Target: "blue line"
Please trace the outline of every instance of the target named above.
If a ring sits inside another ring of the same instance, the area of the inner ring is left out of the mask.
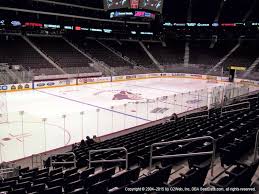
[[[35,90],[35,91],[49,95],[65,99],[71,101],[86,105],[101,109],[109,111],[120,114],[135,118],[140,119],[142,120],[151,122],[151,120],[143,119],[145,118],[138,117],[128,114],[117,111],[116,111],[106,108],[98,106],[83,102],[69,98],[62,96],[57,95],[46,92],[41,91],[37,90]]]

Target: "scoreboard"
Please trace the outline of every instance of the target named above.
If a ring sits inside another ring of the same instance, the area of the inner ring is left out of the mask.
[[[104,9],[106,10],[123,9],[142,9],[149,10],[162,13],[163,3],[164,0],[104,0]]]
[[[117,9],[128,8],[130,6],[129,1],[131,0],[104,0],[104,9],[107,10]]]
[[[159,12],[162,12],[163,4],[163,0],[140,0],[139,7],[139,8],[146,9]]]
[[[139,0],[131,0],[130,3],[130,8],[133,9],[138,9],[139,7]]]
[[[145,11],[112,11],[110,14],[110,18],[113,19],[118,18],[122,18],[120,19],[125,18],[136,19],[136,18],[148,20],[155,20],[156,14]]]

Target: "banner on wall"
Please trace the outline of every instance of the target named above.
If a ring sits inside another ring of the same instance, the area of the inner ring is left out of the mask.
[[[203,77],[203,75],[199,74],[185,74],[185,77],[188,78],[198,79],[202,79]]]
[[[115,81],[121,81],[126,80],[126,76],[115,76],[111,78]]]
[[[186,74],[184,73],[171,73],[172,78],[173,77],[178,77],[176,76],[181,77],[186,77]]]
[[[220,81],[228,82],[229,80],[229,78],[227,77],[217,77],[217,80]]]
[[[15,85],[12,85],[11,88],[11,90],[16,90],[17,89]]]
[[[136,79],[136,75],[126,75],[126,80],[135,79]]]
[[[19,89],[17,90],[22,90],[23,89],[23,85],[19,84],[17,88]]]
[[[86,79],[87,83],[94,83],[95,82],[95,78],[88,78]]]
[[[147,77],[146,74],[140,74],[135,77],[137,78],[146,78]]]
[[[0,91],[7,91],[8,89],[8,85],[1,85],[0,87]]]
[[[210,80],[217,80],[217,76],[213,76],[207,75],[207,79]]]
[[[202,79],[202,75],[198,74],[190,74],[190,76],[189,74],[190,78],[201,79]]]
[[[111,82],[111,77],[100,77],[96,78],[82,78],[78,79],[78,84],[93,83],[107,82]]]
[[[73,81],[75,80],[69,79],[64,79],[66,80],[61,80],[59,81],[59,85],[70,85],[75,83]],[[53,85],[57,85],[56,84],[53,80],[53,82],[48,82],[47,85],[49,84]]]
[[[74,74],[70,74],[54,75],[44,75],[34,76],[34,80],[39,80],[37,81],[46,80],[55,80],[68,79],[66,78],[70,79],[73,79],[79,77],[79,78],[90,77],[97,77],[102,76],[102,73],[100,72],[95,72],[93,73],[84,73]]]
[[[150,73],[152,74],[148,74],[148,77],[152,78],[153,77],[161,77],[161,74],[159,73]]]
[[[0,92],[14,91],[19,90],[25,90],[32,89],[32,83],[23,83],[19,84],[15,84],[5,85],[0,85]]]
[[[111,82],[111,77],[101,77],[99,78],[95,78],[95,82]]]
[[[46,81],[34,81],[33,87],[37,89],[38,88],[43,88],[54,87],[63,86],[76,85],[76,79],[67,79],[65,80]]]
[[[24,88],[27,89],[31,88],[30,84],[26,84],[25,83]]]
[[[82,78],[78,79],[78,84],[82,84],[87,83],[87,78]]]
[[[162,72],[161,77],[166,77],[171,75],[167,73],[163,73]]]
[[[252,85],[256,83],[252,80],[240,80],[240,83],[243,84],[248,84],[246,85],[252,84]]]
[[[215,81],[228,81],[228,77],[220,77],[208,75],[195,74],[175,73],[150,73],[152,74],[147,74],[127,75],[123,76],[105,77],[98,77],[71,79],[67,79],[51,81],[35,81],[32,83],[11,84],[9,85],[0,85],[0,92],[14,91],[18,91],[31,89],[54,87],[63,86],[67,86],[80,84],[91,83],[98,83],[116,81],[129,80],[141,78],[143,79],[148,78],[172,77],[185,78],[194,78],[205,79]],[[236,83],[238,83],[246,85],[250,85],[259,86],[259,81],[250,80],[244,79],[236,79]]]

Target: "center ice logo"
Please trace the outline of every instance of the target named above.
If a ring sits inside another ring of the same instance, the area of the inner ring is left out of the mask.
[[[135,94],[131,92],[125,91],[120,91],[120,92],[114,95],[112,100],[122,100],[126,99],[131,100],[141,100],[143,99],[140,94]]]
[[[144,98],[140,95],[142,94],[139,94],[128,91],[122,90],[124,91],[118,90],[104,90],[94,93],[95,96],[102,94],[109,94],[107,93],[112,94],[112,100],[125,100],[123,99],[132,100],[141,100]]]

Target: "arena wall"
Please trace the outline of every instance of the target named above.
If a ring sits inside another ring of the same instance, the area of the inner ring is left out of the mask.
[[[111,82],[118,82],[132,80],[148,79],[155,78],[186,78],[193,79],[210,80],[214,80],[218,82],[228,82],[228,77],[223,77],[207,75],[196,74],[174,73],[152,73],[151,74],[147,74],[125,75],[121,76],[103,77],[95,77],[81,78],[65,79],[49,81],[39,81],[41,80],[34,81],[30,83],[12,84],[6,85],[0,85],[0,92],[13,92],[20,91],[37,89],[52,88],[58,87],[71,86],[87,84],[91,84]],[[252,86],[259,87],[259,81],[250,80],[244,79],[240,79],[236,78],[235,81],[236,83],[241,84],[248,86]]]

